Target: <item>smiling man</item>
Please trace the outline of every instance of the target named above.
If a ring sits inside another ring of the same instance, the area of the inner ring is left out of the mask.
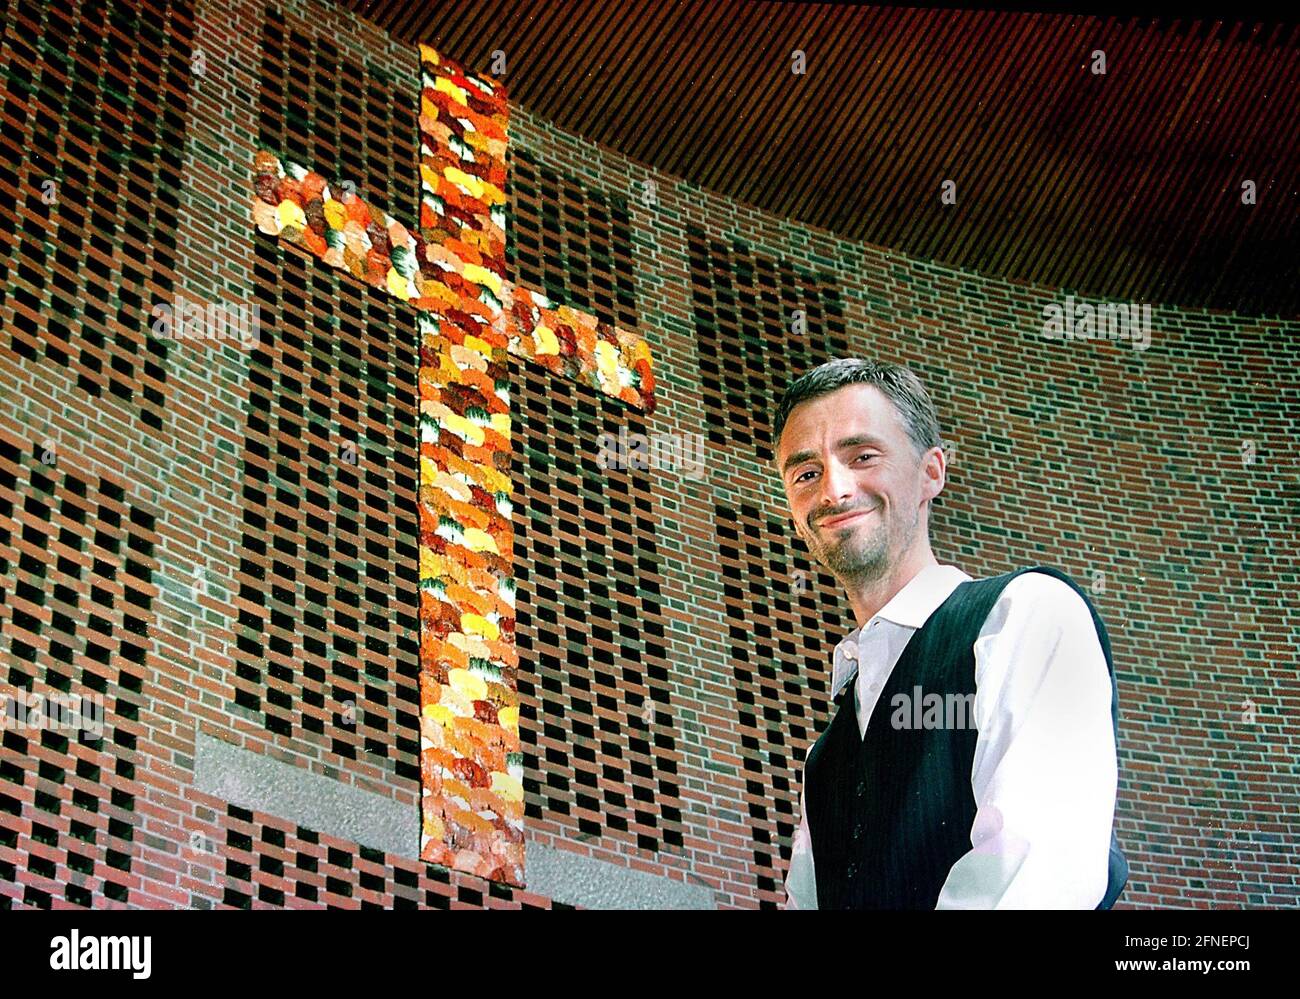
[[[1127,880],[1128,868],[1112,830],[1117,781],[1117,694],[1107,631],[1083,591],[1064,573],[1040,565],[979,581],[936,559],[929,541],[930,503],[945,487],[946,465],[935,409],[919,379],[903,366],[840,358],[806,373],[789,386],[775,416],[776,462],[796,529],[815,558],[843,585],[858,626],[838,644],[832,661],[832,721],[808,752],[804,766],[800,821],[786,881],[787,908],[921,909],[938,908],[1111,908]]]

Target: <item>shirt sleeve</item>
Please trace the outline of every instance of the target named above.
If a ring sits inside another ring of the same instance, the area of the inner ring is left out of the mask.
[[[817,909],[816,884],[810,835],[807,821],[805,792],[801,789],[800,798],[800,823],[793,840],[790,864],[785,883],[787,896],[784,908],[788,910]]]
[[[979,730],[971,777],[977,810],[971,834],[972,848],[952,866],[935,906],[939,909],[1095,909],[1105,894],[1117,783],[1117,757],[1111,713],[1111,679],[1087,603],[1063,580],[1033,572],[1020,575],[1007,585],[976,640],[976,723]]]

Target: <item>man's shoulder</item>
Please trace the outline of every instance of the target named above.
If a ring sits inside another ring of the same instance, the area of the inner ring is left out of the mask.
[[[998,575],[975,580],[975,585],[984,585],[999,590],[999,600],[1011,599],[1038,602],[1042,601],[1066,605],[1090,605],[1085,590],[1074,578],[1062,570],[1046,566],[1031,566]]]
[[[1067,627],[1092,628],[1094,608],[1084,589],[1064,571],[1044,566],[1034,566],[978,581],[1000,590],[990,609],[985,624],[995,627],[1009,619],[1013,611],[1019,620],[1036,623],[1040,627]]]
[[[980,630],[975,646],[977,690],[987,683],[994,689],[1036,689],[1050,671],[1076,677],[1086,677],[1099,693],[1104,685],[1109,691],[1108,706],[1112,713],[1112,725],[1117,727],[1116,693],[1108,631],[1086,592],[1065,573],[1036,567],[1011,574]]]
[[[1043,566],[1036,566],[1005,574],[1011,577],[1004,588],[1003,593],[1009,590],[1028,598],[1073,602],[1080,601],[1086,602],[1086,596],[1082,586],[1068,574],[1061,570]]]

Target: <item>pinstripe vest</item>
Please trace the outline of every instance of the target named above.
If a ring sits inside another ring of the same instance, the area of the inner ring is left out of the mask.
[[[831,725],[819,738],[806,759],[803,777],[819,909],[933,909],[953,864],[971,848],[970,836],[977,809],[970,779],[978,734],[971,716],[965,723],[894,727],[887,707],[901,693],[908,705],[918,687],[931,708],[938,693],[941,705],[974,703],[975,681],[974,643],[1005,586],[1022,572],[1041,571],[1067,582],[1087,603],[1104,653],[1112,687],[1112,720],[1118,745],[1117,688],[1107,630],[1086,595],[1064,572],[1044,567],[1033,567],[982,580],[964,581],[912,636],[890,674],[862,737],[854,708],[855,671],[835,699]],[[1111,908],[1127,881],[1128,866],[1112,829],[1107,889],[1099,909]]]

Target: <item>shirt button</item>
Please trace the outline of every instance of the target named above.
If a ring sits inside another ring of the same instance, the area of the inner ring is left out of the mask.
[[[858,870],[858,866],[856,862],[851,862],[847,869],[847,876],[851,879],[857,876]]]
[[[853,831],[853,836],[854,840],[860,840],[863,836],[865,832],[865,828],[863,822],[859,821],[855,825]]]
[[[859,796],[864,796],[866,792],[866,786],[865,781],[859,779],[854,792]]]

